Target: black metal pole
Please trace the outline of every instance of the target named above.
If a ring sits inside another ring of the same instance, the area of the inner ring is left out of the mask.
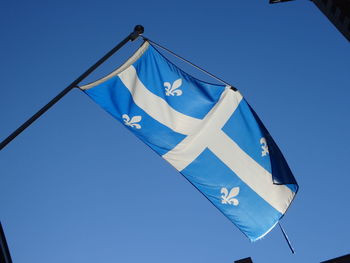
[[[5,236],[1,223],[0,221],[0,262],[3,263],[12,263],[12,261],[8,247]]]
[[[131,33],[123,40],[106,54],[86,71],[55,97],[24,123],[11,134],[4,140],[0,144],[0,150],[1,150],[29,126],[49,109],[64,96],[70,91],[74,88],[84,79],[111,56],[129,41],[133,41],[137,39],[144,31],[144,27],[140,25],[136,25],[132,33]]]

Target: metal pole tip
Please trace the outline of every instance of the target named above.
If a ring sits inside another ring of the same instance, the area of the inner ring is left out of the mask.
[[[133,32],[129,35],[131,36],[129,36],[131,41],[133,41],[137,39],[144,31],[144,27],[141,25],[136,25]]]
[[[138,33],[139,34],[143,34],[144,32],[144,27],[141,25],[136,25],[134,29],[134,31]]]

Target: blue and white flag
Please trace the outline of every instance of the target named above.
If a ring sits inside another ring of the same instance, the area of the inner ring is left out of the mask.
[[[274,227],[287,210],[298,190],[298,186],[285,160],[277,146],[257,116],[239,92],[227,86],[211,84],[199,80],[187,74],[165,58],[146,41],[125,64],[107,76],[95,82],[82,87],[85,93],[167,161],[183,175],[252,241],[260,239]]]

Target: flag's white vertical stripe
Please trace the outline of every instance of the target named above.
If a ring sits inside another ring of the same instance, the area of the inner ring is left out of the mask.
[[[294,194],[289,188],[284,185],[279,185],[273,184],[272,175],[240,148],[228,135],[222,131],[218,132],[214,139],[209,142],[208,148],[240,178],[244,182],[253,190],[273,207],[281,213],[284,214],[293,198]]]
[[[87,90],[96,86],[104,82],[117,75],[125,69],[127,68],[139,59],[148,49],[149,45],[150,45],[148,41],[145,41],[138,50],[136,50],[134,54],[121,66],[106,76],[94,82],[90,83],[86,85],[81,86],[80,89],[85,90]]]
[[[140,80],[137,75],[136,69],[132,65],[122,72],[118,74],[119,77],[123,83],[127,88],[129,90],[136,105],[143,109],[143,110],[153,118],[174,131],[186,135],[191,134],[194,130],[198,129],[199,124],[201,123],[201,119],[194,118],[183,114],[177,111],[170,107],[166,101],[149,91]]]
[[[208,146],[209,141],[215,139],[215,135],[219,132],[237,108],[242,98],[241,94],[238,92],[234,92],[228,88],[222,93],[222,94],[218,102],[211,110],[202,121],[199,132],[189,135],[173,149],[162,156],[165,159],[177,169],[180,171],[184,169],[200,155]]]

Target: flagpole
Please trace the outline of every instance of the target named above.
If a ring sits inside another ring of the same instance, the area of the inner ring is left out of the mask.
[[[285,231],[279,221],[278,224],[280,228],[280,230],[281,230],[284,237],[293,255],[294,253],[295,255],[295,251]]]
[[[9,250],[6,240],[4,232],[0,221],[0,262],[5,263],[12,263],[12,261]]]
[[[12,133],[5,139],[0,143],[0,150],[1,150],[21,133],[49,109],[75,87],[98,67],[103,63],[122,47],[128,42],[136,40],[144,31],[144,27],[141,25],[137,25],[132,33],[131,33],[123,40],[107,53],[99,60],[81,75],[62,91],[48,103],[44,106]]]

